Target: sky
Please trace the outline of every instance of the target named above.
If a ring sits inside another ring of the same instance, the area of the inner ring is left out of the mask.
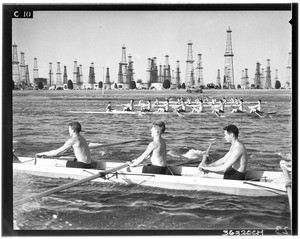
[[[18,56],[20,62],[20,52],[25,52],[25,62],[29,67],[30,80],[33,81],[33,59],[37,57],[39,77],[49,78],[49,62],[53,63],[53,70],[55,74],[57,62],[61,62],[61,70],[63,74],[63,65],[67,66],[68,79],[73,79],[73,73],[74,61],[82,65],[84,82],[88,82],[89,67],[93,61],[95,68],[96,82],[103,81],[103,69],[109,67],[111,82],[117,82],[119,63],[122,57],[122,46],[126,46],[126,55],[132,55],[135,76],[135,80],[146,78],[146,73],[149,57],[157,57],[157,65],[165,65],[165,55],[169,55],[169,63],[173,71],[176,67],[176,61],[180,60],[181,80],[185,78],[188,42],[192,42],[194,64],[196,68],[197,54],[202,54],[202,61],[204,84],[216,83],[217,72],[220,68],[221,78],[224,73],[226,41],[228,27],[232,30],[231,34],[233,54],[234,80],[236,85],[241,83],[242,70],[248,67],[249,84],[253,83],[257,61],[261,63],[261,68],[266,68],[267,59],[270,59],[272,83],[274,87],[275,69],[278,69],[278,77],[282,84],[286,81],[286,77],[289,53],[292,46],[291,38],[290,11],[129,11],[34,11],[32,19],[13,19],[12,34],[12,42],[18,45]]]

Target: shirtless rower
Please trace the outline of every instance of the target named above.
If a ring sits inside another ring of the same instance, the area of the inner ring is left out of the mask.
[[[237,109],[233,109],[232,112],[233,113],[244,113],[244,103],[243,99],[240,99],[240,101]]]
[[[133,106],[134,100],[133,99],[129,101],[131,102],[127,104],[126,104],[123,109],[123,111],[133,111]]]
[[[261,102],[262,102],[259,98],[258,103],[258,104],[253,106],[249,106],[250,110],[250,113],[254,112],[258,113],[262,113],[261,110]]]
[[[111,102],[108,102],[108,105],[106,107],[106,112],[112,112],[113,110],[111,104]]]
[[[152,105],[151,100],[148,100],[148,103],[146,103],[142,106],[141,107],[141,112],[150,112],[152,108]]]
[[[219,117],[220,117],[220,113],[225,113],[225,103],[222,99],[220,100],[219,101],[220,105],[216,108],[215,109],[214,108],[212,112],[214,113]]]
[[[163,134],[165,130],[165,126],[164,122],[160,121],[156,121],[158,122],[154,122],[151,128],[151,135],[153,139],[153,141],[149,144],[147,148],[141,156],[134,160],[130,162],[129,161],[130,167],[134,167],[138,165],[144,161],[147,157],[151,155],[151,164],[149,164],[145,166],[143,166],[142,172],[144,173],[165,174],[167,173],[167,167],[166,148],[166,144],[164,140],[161,135]]]
[[[181,105],[178,107],[179,106],[175,107],[177,112],[179,113],[184,112],[186,112],[186,106],[184,101],[181,97],[180,104]],[[181,108],[179,109],[180,106]]]
[[[90,150],[88,146],[87,142],[84,137],[81,134],[80,136],[81,126],[79,122],[71,122],[69,125],[69,134],[71,138],[65,142],[65,144],[59,148],[58,149],[45,152],[39,153],[35,156],[40,157],[45,156],[52,157],[57,156],[62,153],[73,147],[75,157],[74,161],[68,160],[69,161],[63,160],[57,160],[56,162],[56,166],[68,167],[81,168],[91,168],[91,159]]]
[[[247,168],[248,158],[247,151],[245,146],[242,141],[238,140],[239,129],[234,125],[229,125],[223,128],[224,132],[224,137],[227,142],[231,143],[230,149],[225,156],[214,162],[209,164],[205,163],[207,155],[205,153],[201,162],[198,167],[199,171],[204,170],[204,178],[205,176],[205,171],[214,172],[223,172],[224,174],[223,179],[242,180],[246,179],[245,178],[245,173]]]
[[[157,97],[154,102],[154,105],[158,106],[159,105],[159,101]]]
[[[192,113],[201,113],[203,110],[203,100],[201,99],[199,99],[198,106],[194,107],[193,106]]]
[[[165,108],[160,108],[156,111],[159,112],[170,112],[169,105],[169,99],[166,98],[165,102],[163,106]]]

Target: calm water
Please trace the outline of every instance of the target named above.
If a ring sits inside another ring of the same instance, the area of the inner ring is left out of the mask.
[[[291,157],[292,144],[291,135],[292,131],[291,114],[291,91],[255,90],[220,91],[205,91],[200,97],[211,96],[216,98],[227,97],[243,97],[246,102],[262,99],[264,112],[278,111],[275,116],[263,118],[257,116],[227,114],[224,118],[218,118],[212,114],[181,117],[175,115],[120,115],[98,114],[76,114],[67,112],[74,110],[86,110],[103,111],[108,101],[112,101],[114,108],[122,108],[115,106],[121,103],[127,103],[131,98],[137,100],[158,98],[162,100],[166,97],[197,97],[182,91],[110,91],[102,95],[100,91],[13,91],[13,135],[15,154],[19,156],[33,156],[37,153],[57,148],[68,139],[68,122],[75,120],[82,124],[83,129],[82,133],[89,142],[111,143],[140,138],[145,140],[134,144],[120,145],[92,150],[92,159],[125,162],[139,156],[151,140],[150,127],[152,122],[159,119],[166,123],[166,131],[164,135],[168,149],[168,160],[170,164],[192,161],[198,156],[192,152],[200,152],[208,147],[208,140],[212,138],[218,139],[211,149],[212,158],[222,157],[230,147],[223,139],[223,127],[228,124],[236,124],[240,130],[240,138],[246,145],[250,156],[249,168],[255,170],[280,171],[279,161]],[[24,230],[139,230],[162,230],[253,229],[274,229],[278,226],[283,227],[290,226],[290,217],[287,197],[266,197],[260,198],[235,196],[205,192],[189,192],[147,188],[140,186],[111,185],[88,183],[50,196],[39,201],[30,203],[14,209],[14,228]],[[53,179],[14,172],[13,179],[14,188],[13,195],[16,200],[72,181],[67,179]],[[181,155],[188,152],[188,158]]]

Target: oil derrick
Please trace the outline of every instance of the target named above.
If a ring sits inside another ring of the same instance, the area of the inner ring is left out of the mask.
[[[270,59],[267,59],[266,75],[265,86],[266,89],[270,89],[272,88],[271,81],[271,74],[270,63]]]
[[[34,62],[33,75],[33,79],[35,79],[39,78],[38,71],[38,69],[37,58],[34,58]]]
[[[262,68],[261,71],[261,88],[264,88],[265,86],[265,76],[264,71],[265,73],[264,68]]]
[[[200,86],[204,86],[203,72],[202,61],[202,54],[198,54],[197,57],[198,55],[198,60],[196,68],[196,85]]]
[[[260,67],[261,65],[258,61],[256,64],[256,71],[254,81],[254,87],[257,89],[263,88],[261,86],[261,76]]]
[[[241,88],[244,89],[246,88],[246,86],[245,73],[243,69],[242,71],[241,84]]]
[[[126,58],[126,48],[123,44],[122,51],[122,58],[120,63],[119,64],[118,82],[119,83],[127,83],[127,71],[128,73]]]
[[[17,50],[17,46],[14,42],[14,45],[12,45],[13,49],[12,64],[12,72],[13,78],[12,78],[15,84],[19,84],[21,80],[20,79],[20,75],[19,64]]]
[[[57,62],[57,67],[56,80],[56,84],[57,86],[61,86],[62,84],[62,79],[60,66],[60,62]]]
[[[150,86],[150,82],[151,70],[151,58],[148,58],[147,61],[148,61],[145,80],[143,83],[144,84],[148,85],[148,87]]]
[[[176,71],[172,70],[171,77],[171,82],[169,82],[173,85],[175,85],[175,72]]]
[[[178,89],[179,87],[177,86],[181,85],[181,81],[180,74],[181,73],[180,70],[180,66],[179,62],[181,61],[177,60],[177,63],[175,75],[175,84]]]
[[[22,83],[23,84],[28,85],[28,83],[26,81],[26,69],[24,52],[19,53],[21,54],[21,59],[19,67],[20,73],[20,80]]]
[[[169,63],[169,56],[167,55],[165,55],[165,65],[163,67],[163,81],[161,81],[162,84],[165,80],[169,80],[170,84],[171,82],[171,71]]]
[[[78,66],[77,65],[76,76],[76,89],[81,89],[80,80],[80,72],[79,74],[80,71]]]
[[[64,66],[63,81],[64,86],[66,84],[67,86],[68,82],[67,69],[67,67],[65,64]]]
[[[275,75],[274,79],[275,83],[275,89],[277,84],[278,84],[280,84],[280,85],[281,87],[281,84],[280,83],[279,80],[278,73],[278,69],[275,69]],[[279,82],[279,83],[278,83],[276,82]]]
[[[232,46],[231,33],[230,26],[227,31],[227,37],[225,55],[224,54],[225,59],[224,76],[224,81],[223,88],[231,88],[229,89],[235,88],[234,79],[233,59],[234,53],[233,55]]]
[[[193,86],[194,84],[194,80],[193,75],[192,73],[194,69],[193,62],[194,62],[193,57],[192,47],[193,43],[190,41],[189,40],[188,47],[188,51],[186,65],[186,69],[185,82],[186,86]]]
[[[292,52],[289,52],[288,63],[288,64],[286,72],[286,88],[291,88],[292,78]]]
[[[249,78],[248,74],[248,70],[249,69],[245,68],[245,77],[246,89],[249,89],[250,87]]]
[[[158,58],[154,57],[151,60],[150,76],[150,83],[158,83],[158,70],[156,60]]]
[[[96,83],[95,80],[94,64],[92,61],[90,68],[89,66],[89,76],[88,80],[89,78],[88,82],[90,85],[92,90],[93,88],[94,90],[94,84]]]
[[[106,73],[105,84],[110,84],[110,77],[109,68],[107,67]]]
[[[82,71],[83,73],[82,69],[82,65],[80,63],[79,68],[79,84],[80,86],[79,88],[80,90],[83,83],[83,75]]]
[[[30,85],[30,83],[29,70],[28,65],[26,65],[26,69],[25,73],[26,79],[27,84]]]
[[[77,65],[77,61],[74,61],[73,74],[73,80],[72,80],[74,85],[75,84],[77,83],[77,68],[78,70]]]
[[[128,72],[127,79],[127,83],[129,83],[129,84],[134,81],[134,71],[133,64],[134,62],[132,61],[132,57],[130,54],[128,57]]]
[[[159,65],[159,69],[158,82],[161,83],[163,82],[163,77],[164,79],[163,74],[162,65]]]
[[[49,62],[49,86],[51,87],[53,83],[53,73],[52,66],[52,62]]]
[[[221,89],[221,80],[220,73],[220,69],[218,69],[217,72],[216,85],[220,87]]]

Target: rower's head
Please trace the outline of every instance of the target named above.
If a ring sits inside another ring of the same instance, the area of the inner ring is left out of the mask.
[[[152,126],[151,130],[152,134],[153,137],[153,133],[156,134],[160,135],[165,132],[165,123],[162,121],[157,121],[153,123]]]
[[[237,127],[238,126],[232,125],[228,125],[223,128],[224,132],[224,137],[227,142],[231,142],[232,139],[236,139],[238,138],[239,130]]]
[[[69,123],[69,129],[70,137],[73,133],[78,134],[79,134],[80,131],[81,133],[81,125],[80,123],[75,121],[76,122],[73,122]]]
[[[260,99],[257,101],[260,103],[263,101]]]

